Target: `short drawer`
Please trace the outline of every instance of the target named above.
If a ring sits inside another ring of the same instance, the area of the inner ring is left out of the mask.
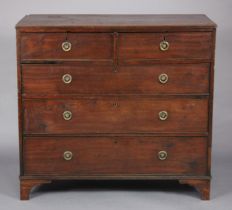
[[[112,34],[104,33],[43,33],[23,33],[21,39],[21,60],[39,59],[46,60],[69,59],[78,59],[82,60],[101,59],[112,59],[113,55],[113,39]]]
[[[148,66],[120,66],[117,72],[114,72],[111,66],[83,66],[51,65],[31,65],[27,64],[22,66],[23,90],[25,94],[105,94],[201,94],[208,93],[209,85],[208,81],[209,77],[209,64],[176,64],[170,65],[164,64]]]
[[[55,100],[24,100],[24,134],[64,134],[87,133],[150,133],[159,132],[163,133],[178,132],[207,132],[208,128],[208,99],[206,98],[197,99],[193,98],[167,98],[129,97],[94,97],[90,98],[87,98]]]
[[[119,39],[119,57],[121,60],[126,59],[188,59],[211,59],[211,52],[212,34],[209,32],[181,32],[179,33],[126,33],[120,34]]]
[[[177,175],[206,175],[207,171],[207,139],[200,137],[124,137],[62,137],[52,137],[46,138],[33,137],[24,139],[23,155],[24,165],[24,175],[31,175],[105,175],[150,174]]]

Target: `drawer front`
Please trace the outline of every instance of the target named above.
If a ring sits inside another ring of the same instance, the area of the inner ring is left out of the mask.
[[[103,97],[99,98],[68,100],[24,100],[24,133],[29,134],[64,134],[87,133],[146,133],[161,132],[165,133],[174,132],[207,132],[208,128],[208,99],[180,98],[181,99],[173,98],[166,99],[160,98],[137,98],[139,97],[125,98]]]
[[[200,137],[191,138],[181,137],[176,138],[172,137],[116,137],[112,138],[104,137],[70,137],[72,138],[57,137],[43,138],[35,137],[24,139],[23,160],[24,158],[24,174],[27,175],[77,175],[101,175],[146,174],[181,175],[205,175],[207,167],[207,139]]]
[[[119,67],[118,72],[114,72],[112,67],[108,66],[77,66],[47,65],[23,65],[22,75],[23,79],[23,87],[24,93],[39,94],[118,94],[189,94],[208,93],[209,64],[193,64],[167,65],[163,65],[143,66],[123,66]]]
[[[26,33],[22,34],[21,43],[21,59],[42,59],[46,60],[67,59],[82,59],[86,60],[90,59],[112,59],[113,55],[113,38],[111,34],[103,33],[67,33],[69,34],[61,33]],[[62,44],[67,41],[67,42],[71,43],[71,49],[67,51],[63,50]]]
[[[211,50],[212,36],[210,32],[182,32],[180,33],[127,33],[121,34],[119,37],[119,55],[120,59],[211,59]],[[160,45],[163,40],[168,42],[169,46],[166,51],[161,50]]]

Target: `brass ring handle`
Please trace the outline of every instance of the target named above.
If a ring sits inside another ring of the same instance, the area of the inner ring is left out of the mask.
[[[166,151],[160,151],[159,150],[158,155],[159,160],[166,160],[168,155]]]
[[[169,48],[169,42],[165,40],[164,40],[160,42],[160,50],[163,51],[167,51]]]
[[[65,111],[64,110],[63,115],[64,120],[71,120],[72,116],[72,112],[70,111]]]
[[[62,81],[66,84],[67,84],[71,83],[72,79],[72,76],[69,74],[64,74],[62,77]]]
[[[159,82],[163,84],[167,83],[168,81],[168,75],[164,73],[163,73],[159,75]]]
[[[67,52],[70,51],[72,46],[70,42],[69,41],[65,41],[62,43],[62,47],[63,51]]]
[[[160,111],[159,114],[159,119],[163,121],[167,119],[168,117],[168,112],[166,111]]]
[[[72,152],[70,151],[65,151],[63,154],[63,158],[68,161],[69,160],[71,160],[73,156]]]

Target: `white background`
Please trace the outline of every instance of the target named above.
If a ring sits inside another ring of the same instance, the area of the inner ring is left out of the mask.
[[[115,1],[111,0],[46,0],[13,0],[0,0],[0,209],[6,210],[11,209],[89,209],[98,208],[102,210],[119,209],[182,209],[231,209],[230,202],[232,199],[232,140],[231,136],[232,124],[232,96],[231,92],[232,80],[232,24],[231,22],[232,0],[200,0],[119,0]],[[61,187],[57,190],[46,189],[34,194],[33,198],[28,202],[19,202],[18,159],[17,98],[15,31],[15,24],[26,14],[34,14],[46,13],[67,14],[140,14],[190,14],[199,13],[206,14],[214,21],[218,24],[217,34],[216,55],[215,82],[214,127],[213,138],[212,200],[208,202],[199,200],[198,196],[192,189],[184,189],[177,191],[171,189],[157,189],[154,185],[154,190],[135,190],[123,189],[119,190],[109,189],[103,189],[85,190],[76,188],[63,191]]]

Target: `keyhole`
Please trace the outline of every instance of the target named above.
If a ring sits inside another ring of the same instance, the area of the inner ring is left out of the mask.
[[[113,105],[114,108],[116,108],[120,105],[116,102],[114,102]]]

